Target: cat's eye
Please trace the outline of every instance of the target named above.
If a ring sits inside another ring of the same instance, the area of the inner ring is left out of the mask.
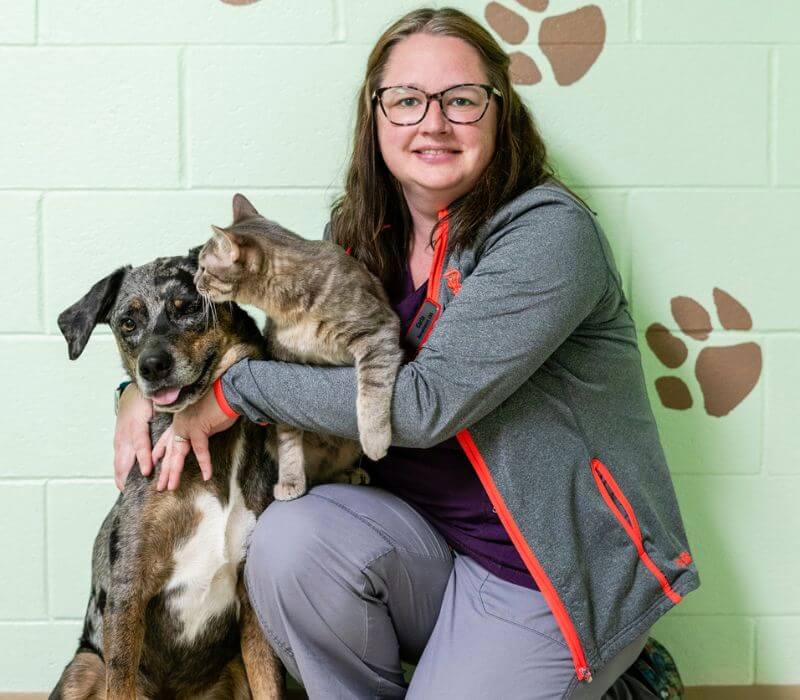
[[[173,300],[173,305],[176,310],[179,310],[183,309],[187,304],[187,300],[178,298]]]
[[[129,333],[133,332],[136,328],[136,323],[131,317],[126,317],[121,320],[120,325],[121,330],[125,333]]]

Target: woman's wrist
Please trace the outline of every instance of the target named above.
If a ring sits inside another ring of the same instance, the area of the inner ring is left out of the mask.
[[[224,393],[224,390],[222,384],[222,378],[220,375],[213,383],[213,392],[219,408],[230,418],[237,418],[241,415],[231,407]]]
[[[213,383],[212,388],[216,401],[220,409],[227,416],[231,418],[237,418],[240,416],[245,416],[250,420],[258,425],[265,426],[269,425],[271,421],[260,415],[254,415],[241,407],[240,403],[241,397],[237,397],[236,389],[233,385],[233,375],[237,373],[237,368],[246,367],[247,359],[238,362],[230,367]],[[233,402],[230,400],[231,392],[233,393]],[[226,387],[229,392],[226,394]]]
[[[120,402],[123,394],[133,382],[129,380],[127,380],[120,383],[116,388],[114,394],[114,411],[115,415],[118,415]]]

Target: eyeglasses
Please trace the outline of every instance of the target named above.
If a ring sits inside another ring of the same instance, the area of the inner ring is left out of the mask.
[[[410,86],[387,86],[373,91],[372,100],[377,100],[384,114],[391,123],[398,126],[408,126],[418,124],[425,118],[431,101],[437,101],[446,119],[454,124],[470,124],[479,121],[486,113],[492,94],[502,98],[502,93],[492,86],[483,84],[459,84],[437,93],[431,94]]]

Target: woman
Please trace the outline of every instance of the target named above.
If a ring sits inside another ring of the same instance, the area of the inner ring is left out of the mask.
[[[272,503],[255,528],[247,562],[246,581],[266,634],[291,673],[302,681],[311,697],[520,698],[599,698],[639,655],[652,623],[699,584],[645,390],[635,331],[607,242],[590,212],[552,176],[541,137],[508,79],[508,58],[482,26],[455,10],[419,10],[402,18],[384,33],[370,55],[359,104],[354,150],[345,188],[325,235],[351,250],[384,282],[407,329],[410,360],[399,372],[393,404],[393,445],[387,458],[371,466],[374,488],[324,484],[297,501]],[[191,444],[202,461],[208,435],[229,427],[239,415],[357,439],[354,369],[243,361],[227,371],[213,393],[181,415],[153,453],[164,457],[160,487],[174,488]],[[150,408],[131,387],[123,398],[117,433],[117,473],[122,482],[138,449],[144,472],[150,468],[142,426]],[[409,688],[403,682],[400,659],[418,662]]]

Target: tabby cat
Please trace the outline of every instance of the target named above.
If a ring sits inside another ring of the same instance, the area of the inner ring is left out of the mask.
[[[262,217],[246,198],[238,193],[233,200],[234,223],[226,229],[212,227],[215,235],[201,249],[195,282],[198,290],[215,302],[231,301],[252,305],[264,311],[268,317],[265,332],[271,357],[283,361],[331,365],[355,365],[357,374],[357,419],[361,448],[373,461],[384,456],[391,442],[390,410],[395,378],[403,357],[399,340],[400,324],[379,281],[360,263],[332,242],[307,240]],[[360,455],[358,443],[342,438],[306,433],[290,425],[276,425],[279,474],[274,494],[277,500],[289,500],[305,494],[308,482],[336,481],[367,482],[366,472],[352,466]]]

